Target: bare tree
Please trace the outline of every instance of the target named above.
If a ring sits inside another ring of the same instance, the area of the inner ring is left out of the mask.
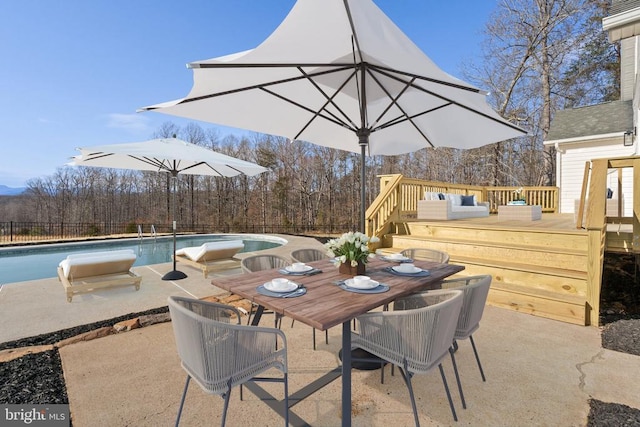
[[[580,47],[577,55],[571,57],[563,73],[561,84],[564,90],[558,91],[558,96],[562,96],[564,101],[563,108],[569,108],[616,100],[620,99],[620,42],[610,42],[607,33],[602,30],[602,19],[609,14],[612,0],[587,0],[589,12],[587,17],[581,24],[578,35]]]
[[[592,12],[588,0],[502,0],[486,25],[486,37],[483,47],[483,61],[481,66],[469,67],[465,76],[491,92],[491,100],[499,113],[512,122],[527,127],[530,132],[529,136],[508,142],[493,144],[492,184],[551,184],[554,176],[553,153],[543,153],[542,143],[548,133],[553,113],[558,107],[559,99],[557,94],[562,88],[562,76],[569,57],[576,54],[581,48],[579,29]],[[538,171],[536,176],[531,176],[531,171]]]

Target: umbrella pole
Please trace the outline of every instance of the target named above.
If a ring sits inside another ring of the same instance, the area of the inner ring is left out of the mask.
[[[366,174],[365,168],[366,166],[366,150],[368,146],[369,140],[370,131],[367,129],[360,129],[357,134],[359,139],[359,143],[361,150],[361,197],[360,220],[360,224],[359,224],[361,232],[366,235],[367,233],[365,223],[366,201],[366,180],[365,182]]]
[[[365,187],[366,187],[365,179],[366,175],[365,170],[365,154],[366,146],[361,143],[361,199],[360,228],[362,233],[366,234],[365,223],[365,215],[366,191]]]
[[[176,190],[177,172],[172,172],[173,187],[172,196],[173,234],[173,270],[165,274],[162,278],[162,280],[180,280],[186,278],[187,276],[186,274],[176,269],[176,203],[175,199],[176,195]]]

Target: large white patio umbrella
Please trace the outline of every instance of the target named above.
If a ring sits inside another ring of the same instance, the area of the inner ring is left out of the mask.
[[[286,137],[362,154],[361,228],[364,227],[365,197],[365,155],[397,155],[428,147],[472,148],[523,135],[524,131],[500,117],[486,102],[486,93],[442,71],[370,0],[298,0],[286,18],[264,42],[254,49],[188,64],[194,70],[194,84],[189,94],[184,98],[143,108],[142,111],[153,111]],[[436,17],[425,17],[426,24]]]
[[[99,167],[164,172],[169,173],[173,178],[172,204],[173,218],[173,270],[162,277],[163,280],[176,280],[186,278],[186,274],[176,269],[176,206],[175,199],[177,175],[184,174],[230,177],[242,174],[253,176],[268,170],[256,164],[235,158],[174,138],[163,138],[140,142],[107,145],[78,148],[81,154],[72,158],[70,165]]]

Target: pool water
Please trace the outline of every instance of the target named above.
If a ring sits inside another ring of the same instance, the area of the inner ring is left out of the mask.
[[[13,247],[0,250],[0,285],[10,283],[57,277],[57,266],[67,255],[81,253],[109,250],[132,249],[138,257],[133,267],[171,262],[173,250],[173,240],[171,236],[155,238],[149,237],[142,239],[128,239],[74,243]],[[219,235],[210,235],[178,236],[176,240],[176,248],[199,246],[207,242],[229,240],[243,240],[245,247],[239,252],[249,252],[262,250],[280,246],[286,241],[272,236],[252,235]]]

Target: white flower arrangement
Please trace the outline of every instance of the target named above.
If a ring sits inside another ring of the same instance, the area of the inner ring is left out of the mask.
[[[514,190],[516,197],[514,200],[519,201],[524,201],[526,200],[523,194],[524,190],[523,187],[521,187],[516,190]]]
[[[336,267],[343,263],[349,262],[352,267],[356,267],[360,261],[366,264],[369,258],[373,258],[375,255],[369,251],[369,243],[376,243],[380,241],[376,236],[370,238],[361,232],[349,232],[343,234],[339,239],[332,239],[324,245],[327,250],[327,254],[335,260]]]

